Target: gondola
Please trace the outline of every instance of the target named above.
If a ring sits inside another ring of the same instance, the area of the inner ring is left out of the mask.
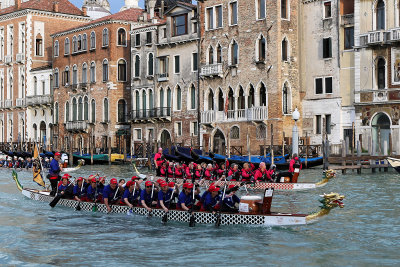
[[[393,158],[389,157],[387,157],[387,160],[391,167],[395,169],[399,174],[400,172],[400,159]]]
[[[190,213],[186,211],[176,210],[170,210],[167,214],[168,221],[173,221],[189,223],[194,227],[194,223],[200,224],[227,225],[249,225],[272,226],[289,226],[309,224],[315,222],[321,217],[328,214],[334,207],[344,207],[342,201],[345,197],[336,193],[324,194],[320,201],[322,205],[320,210],[311,214],[296,214],[273,212],[270,211],[274,189],[266,189],[263,198],[255,196],[242,197],[242,201],[239,207],[239,213],[219,213],[215,214],[208,212],[194,212]],[[136,207],[130,210],[129,207],[120,205],[112,205],[111,213],[120,213],[124,214],[129,213],[156,218],[160,218],[164,217],[165,213],[162,209],[153,209],[150,215],[146,208]],[[24,196],[33,200],[49,203],[55,198],[50,196],[48,191],[41,191],[27,188],[23,188],[18,179],[16,172],[13,172],[13,177],[18,188]],[[63,206],[76,209],[79,205],[81,211],[93,211],[95,206],[96,212],[108,213],[105,204],[97,204],[89,202],[80,202],[69,199],[60,199],[57,206]]]

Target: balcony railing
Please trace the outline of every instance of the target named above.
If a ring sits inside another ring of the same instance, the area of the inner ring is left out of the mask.
[[[16,100],[16,107],[21,107],[25,106],[25,99],[23,98],[19,98],[17,99]]]
[[[222,76],[223,72],[222,63],[218,63],[216,64],[211,64],[202,66],[201,69],[200,75],[203,76]]]
[[[253,107],[248,110],[248,120],[251,121],[262,121],[267,119],[268,117],[268,111],[267,107]]]
[[[375,45],[380,44],[386,41],[390,38],[389,33],[381,30],[378,31],[374,31],[363,34],[359,36],[360,40],[360,44],[361,46],[370,45]]]
[[[373,93],[373,102],[387,102],[388,100],[388,91],[386,90],[380,90],[378,91]]]
[[[204,123],[208,123],[206,124],[212,123],[216,121],[215,114],[216,116],[216,112],[214,110],[210,110],[208,111],[202,111],[201,114],[201,122]]]
[[[342,15],[341,18],[341,26],[355,25],[354,24],[354,14],[345,14],[347,15]]]
[[[169,74],[167,73],[160,73],[162,74],[157,74],[157,77],[159,82],[168,81],[169,79]]]
[[[167,118],[171,116],[171,109],[170,107],[166,107],[164,108],[142,109],[138,110],[133,110],[132,113],[132,120],[139,120],[154,119],[158,119],[156,118],[162,119]]]
[[[214,122],[235,121],[262,121],[268,119],[268,111],[267,107],[253,107],[253,108],[234,110],[228,110],[226,114],[224,111],[218,111],[210,110],[201,112],[201,123],[209,124]]]
[[[69,121],[71,122],[67,122],[66,127],[67,131],[86,131],[88,129],[88,125],[87,121]]]
[[[395,29],[391,29],[390,32],[390,41],[400,41],[400,28],[393,28]]]
[[[13,106],[13,100],[11,99],[7,100],[5,100],[5,106],[3,107],[8,108],[12,108]]]
[[[53,100],[51,95],[39,95],[37,96],[30,96],[26,98],[26,105],[28,106],[43,105],[47,105],[52,103],[52,99]]]

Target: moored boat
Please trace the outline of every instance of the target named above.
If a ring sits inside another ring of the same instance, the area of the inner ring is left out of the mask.
[[[400,172],[400,159],[393,158],[389,157],[387,157],[387,160],[391,167],[395,169],[399,174]]]
[[[252,197],[245,198],[239,207],[240,213],[218,213],[217,215],[209,212],[194,212],[190,213],[186,211],[176,210],[170,210],[167,215],[168,221],[189,222],[193,227],[192,221],[199,224],[206,224],[235,225],[239,224],[244,225],[281,226],[301,225],[313,223],[319,218],[328,214],[334,207],[344,207],[342,201],[345,197],[336,193],[324,194],[321,201],[322,205],[320,211],[310,214],[296,214],[272,212],[270,211],[274,189],[269,189],[265,190],[263,202],[258,202],[262,198]],[[41,191],[27,188],[23,188],[18,179],[16,172],[13,172],[13,177],[18,188],[24,196],[33,200],[49,203],[55,198],[50,196],[48,191]],[[162,209],[153,209],[150,215],[146,208],[139,207],[135,207],[130,210],[128,206],[112,205],[111,213],[126,213],[130,212],[139,215],[156,217],[161,218],[167,214]],[[89,202],[80,202],[69,199],[60,199],[58,205],[74,208],[80,207],[80,210],[91,211],[95,210],[98,212],[108,213],[105,204],[97,204]]]

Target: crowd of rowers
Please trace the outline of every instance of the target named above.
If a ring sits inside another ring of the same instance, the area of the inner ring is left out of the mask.
[[[301,163],[296,154],[294,154],[289,164],[289,170],[286,172],[277,172],[276,165],[271,164],[269,169],[266,168],[266,163],[260,162],[258,169],[251,163],[244,163],[242,168],[237,164],[233,164],[229,167],[229,160],[219,165],[214,160],[213,164],[209,163],[209,164],[204,163],[198,164],[191,162],[187,165],[173,162],[168,162],[164,157],[162,153],[162,148],[160,148],[154,158],[154,163],[157,169],[157,176],[169,178],[196,179],[204,179],[213,181],[225,176],[230,181],[259,182],[281,182],[281,177],[287,177],[291,180],[296,166],[301,169],[302,167]]]
[[[194,184],[189,182],[181,183],[167,182],[160,178],[156,182],[146,181],[134,176],[127,182],[123,179],[118,180],[115,178],[110,179],[109,185],[105,183],[105,177],[100,177],[92,175],[87,178],[80,177],[76,179],[74,183],[70,180],[71,176],[68,174],[64,174],[59,182],[56,194],[63,198],[75,200],[81,202],[104,203],[109,213],[112,209],[111,205],[122,205],[127,206],[131,209],[134,207],[142,207],[151,212],[154,207],[161,209],[167,212],[171,209],[186,211],[207,211],[215,213],[219,211],[226,212],[238,212],[238,207],[240,200],[236,193],[240,187],[232,185],[221,188],[222,178],[210,185],[206,191],[201,194],[200,186],[204,181],[204,179]],[[140,187],[144,182],[144,188]]]
[[[21,157],[13,156],[15,157],[7,156],[5,157],[7,158],[0,160],[0,167],[7,168],[25,168],[27,169],[32,168],[33,164],[33,160],[30,156],[25,159]],[[49,163],[49,159],[47,157],[47,163]],[[42,163],[46,164],[46,160]]]

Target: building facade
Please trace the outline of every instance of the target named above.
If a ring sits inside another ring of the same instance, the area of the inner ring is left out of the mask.
[[[14,5],[10,2],[3,2],[9,7],[0,9],[0,142],[16,142],[20,143],[29,140],[46,141],[49,146],[50,134],[49,128],[52,128],[51,111],[48,105],[51,100],[48,97],[43,105],[37,105],[36,97],[41,98],[43,94],[51,95],[50,84],[51,77],[47,74],[42,73],[41,69],[46,69],[52,62],[52,42],[50,34],[63,29],[65,25],[69,27],[80,24],[89,20],[83,12],[66,0],[61,0],[57,2],[49,1],[20,1],[14,1]],[[38,80],[35,87],[34,77],[35,73],[43,76],[43,81]],[[40,85],[39,81],[45,83]]]
[[[291,114],[296,107],[302,112],[301,101],[303,93],[300,86],[299,77],[299,57],[298,28],[299,22],[298,15],[300,2],[292,1],[266,1],[262,0],[252,1],[237,0],[237,1],[208,0],[200,2],[201,48],[200,93],[201,127],[200,131],[203,147],[222,154],[239,151],[243,154],[264,154],[260,147],[271,142],[271,124],[273,128],[273,143],[281,146],[285,137],[290,137],[292,133],[293,122]],[[298,124],[301,129],[301,118]],[[228,152],[226,146],[232,148]]]
[[[196,6],[186,3],[177,3],[169,5],[163,21],[141,28],[133,30],[131,35],[132,49],[132,119],[133,141],[139,144],[144,141],[149,142],[159,142],[162,147],[166,147],[172,144],[179,144],[183,146],[198,146],[198,71],[198,30]]]

